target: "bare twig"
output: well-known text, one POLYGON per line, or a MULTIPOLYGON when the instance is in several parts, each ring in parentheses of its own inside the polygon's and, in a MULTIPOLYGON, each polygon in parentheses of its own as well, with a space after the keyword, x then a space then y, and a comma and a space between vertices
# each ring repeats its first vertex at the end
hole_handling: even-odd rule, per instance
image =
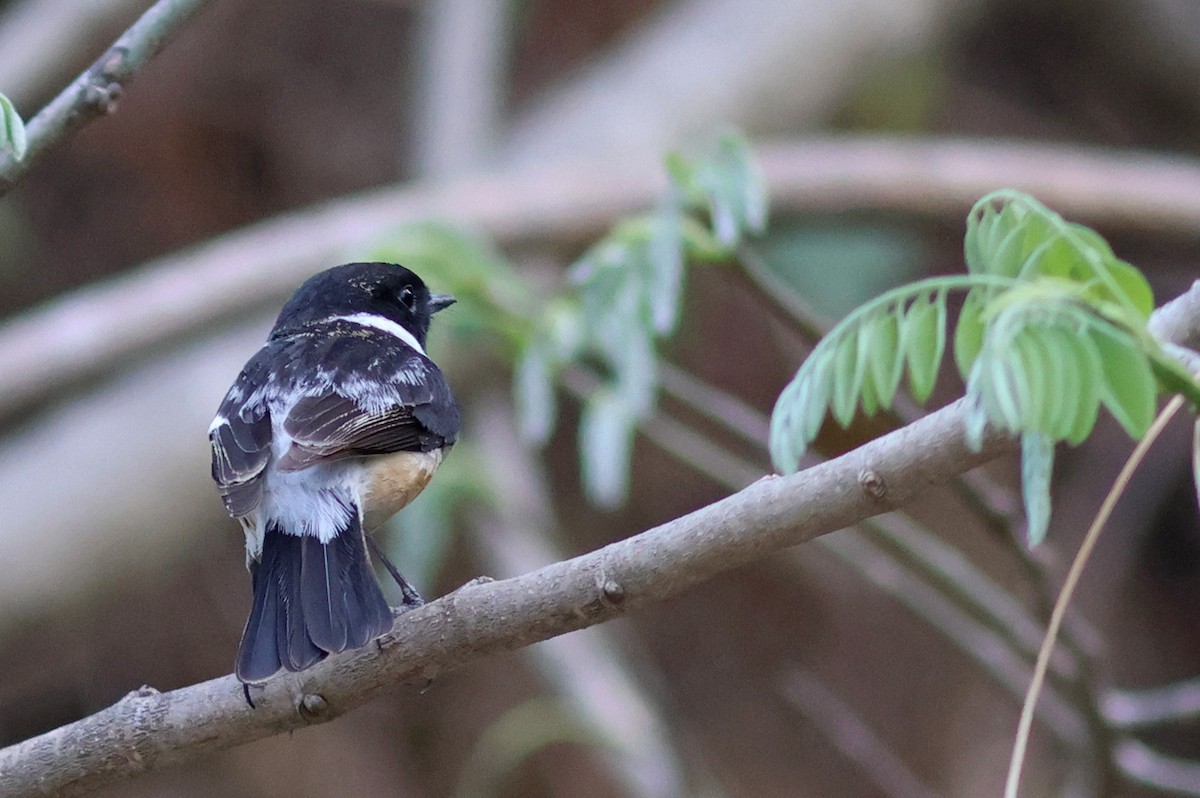
POLYGON ((6 194, 52 148, 68 138, 90 122, 112 112, 121 93, 136 74, 166 43, 168 39, 209 0, 158 0, 85 72, 29 121, 27 128, 28 148, 22 160, 17 161, 10 155, 0 156, 0 196, 6 194))
POLYGON ((980 452, 972 452, 963 439, 964 407, 957 403, 844 456, 791 476, 763 479, 735 495, 642 534, 521 577, 469 587, 402 616, 377 646, 334 657, 306 672, 274 679, 254 694, 258 710, 247 708, 232 675, 164 694, 144 690, 92 716, 0 751, 0 793, 11 796, 80 794, 144 771, 188 761, 203 755, 311 723, 328 720, 363 703, 387 685, 424 680, 493 652, 512 649, 609 619, 676 594, 724 571, 743 565, 779 548, 796 544, 894 508, 963 471, 1015 448, 1012 440, 989 430, 980 452), (868 491, 862 475, 872 475, 868 491))
POLYGON ((146 0, 96 0, 82 4, 74 0, 17 0, 6 4, 0 19, 0 88, 20 109, 25 109, 38 98, 51 96, 95 51, 94 47, 128 26, 147 5, 146 0))
MULTIPOLYGON (((0 416, 30 403, 80 377, 103 372, 147 348, 205 327, 217 320, 279 302, 306 277, 409 221, 438 218, 482 229, 502 243, 539 238, 565 238, 596 233, 617 216, 650 206, 666 184, 653 155, 509 172, 444 183, 390 189, 344 199, 246 228, 147 264, 120 277, 94 285, 0 325, 0 416)), ((762 146, 760 154, 777 213, 877 208, 920 213, 964 215, 976 197, 1007 184, 1030 192, 1068 216, 1115 227, 1142 228, 1200 237, 1200 160, 1124 155, 1055 147, 948 140, 855 139, 762 146)))

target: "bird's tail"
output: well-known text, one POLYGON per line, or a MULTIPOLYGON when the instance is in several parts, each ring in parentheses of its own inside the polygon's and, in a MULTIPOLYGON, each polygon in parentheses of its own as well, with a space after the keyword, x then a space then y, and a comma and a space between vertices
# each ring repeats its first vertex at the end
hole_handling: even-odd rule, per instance
POLYGON ((297 671, 310 667, 328 654, 362 646, 391 628, 392 613, 373 574, 360 522, 354 513, 348 526, 324 545, 315 537, 286 534, 278 525, 270 524, 265 533, 260 561, 252 567, 254 601, 237 654, 236 675, 243 683, 263 681, 281 669, 297 671))

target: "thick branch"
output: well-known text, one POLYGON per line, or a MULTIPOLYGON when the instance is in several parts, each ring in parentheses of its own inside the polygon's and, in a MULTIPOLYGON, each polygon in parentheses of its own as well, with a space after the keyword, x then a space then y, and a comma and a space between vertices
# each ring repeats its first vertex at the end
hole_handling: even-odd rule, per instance
POLYGON ((16 161, 8 154, 0 156, 0 196, 6 194, 53 147, 64 141, 90 122, 112 112, 121 93, 135 75, 166 43, 169 38, 209 0, 160 0, 136 21, 96 62, 29 121, 27 128, 28 148, 22 161, 16 161))
MULTIPOLYGON (((437 218, 484 230, 500 242, 590 235, 619 216, 651 206, 666 183, 655 156, 594 161, 552 168, 538 167, 444 183, 427 183, 359 195, 258 224, 149 263, 125 275, 86 288, 4 323, 0 328, 0 416, 35 401, 75 379, 104 372, 146 348, 195 331, 231 315, 276 304, 307 276, 368 245, 405 222, 437 218)), ((860 139, 816 141, 763 146, 760 153, 777 211, 804 212, 878 208, 962 217, 976 198, 1002 185, 1027 190, 1066 216, 1112 227, 1132 227, 1200 237, 1200 161, 1031 145, 945 140, 860 139)))
POLYGON ((90 717, 0 751, 0 795, 79 795, 146 770, 169 766, 286 730, 328 720, 369 700, 378 690, 398 682, 420 682, 494 652, 509 650, 607 620, 677 594, 721 572, 745 565, 775 550, 803 542, 902 505, 935 485, 1014 447, 1008 439, 990 432, 981 453, 972 453, 963 440, 964 411, 958 403, 835 460, 788 477, 766 478, 726 499, 634 537, 517 578, 468 587, 400 617, 391 632, 375 646, 332 659, 304 673, 279 678, 254 691, 257 710, 246 707, 237 681, 231 675, 161 695, 145 689, 90 717))
MULTIPOLYGON (((975 466, 1015 448, 1014 441, 989 430, 979 452, 972 452, 963 439, 965 412, 960 401, 847 454, 788 477, 765 478, 726 499, 631 538, 517 578, 471 586, 402 616, 376 646, 334 657, 304 673, 279 677, 256 692, 257 711, 244 706, 237 681, 231 675, 161 695, 147 688, 96 714, 0 751, 0 795, 78 795, 144 771, 180 763, 283 731, 328 720, 369 700, 378 691, 397 682, 421 682, 494 652, 510 650, 601 622, 680 593, 724 571, 745 565, 781 548, 795 545, 898 507, 975 466)), ((1162 311, 1200 317, 1200 290, 1189 291, 1162 311)))

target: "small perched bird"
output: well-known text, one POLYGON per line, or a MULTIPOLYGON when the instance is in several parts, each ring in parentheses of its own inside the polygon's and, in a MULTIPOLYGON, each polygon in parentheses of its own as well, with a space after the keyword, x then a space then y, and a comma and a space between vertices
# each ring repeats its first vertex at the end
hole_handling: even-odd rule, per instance
POLYGON ((352 263, 327 270, 308 279, 282 309, 264 346, 249 360, 226 395, 210 427, 212 473, 227 510, 243 526, 254 601, 237 653, 235 673, 244 684, 261 682, 282 669, 299 672, 330 654, 364 645, 391 628, 392 612, 371 569, 373 553, 400 584, 406 606, 421 605, 421 597, 383 556, 368 534, 421 493, 459 433, 458 409, 440 370, 426 355, 425 342, 432 315, 456 301, 447 294, 432 294, 418 276, 402 266, 384 263, 352 263))

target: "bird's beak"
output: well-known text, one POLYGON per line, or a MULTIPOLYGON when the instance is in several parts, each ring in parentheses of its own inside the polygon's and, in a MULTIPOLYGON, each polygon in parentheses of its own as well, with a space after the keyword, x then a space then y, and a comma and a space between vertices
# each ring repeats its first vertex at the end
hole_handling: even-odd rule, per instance
POLYGON ((436 293, 430 295, 429 304, 431 314, 443 310, 456 302, 455 296, 447 294, 440 294, 436 293))

